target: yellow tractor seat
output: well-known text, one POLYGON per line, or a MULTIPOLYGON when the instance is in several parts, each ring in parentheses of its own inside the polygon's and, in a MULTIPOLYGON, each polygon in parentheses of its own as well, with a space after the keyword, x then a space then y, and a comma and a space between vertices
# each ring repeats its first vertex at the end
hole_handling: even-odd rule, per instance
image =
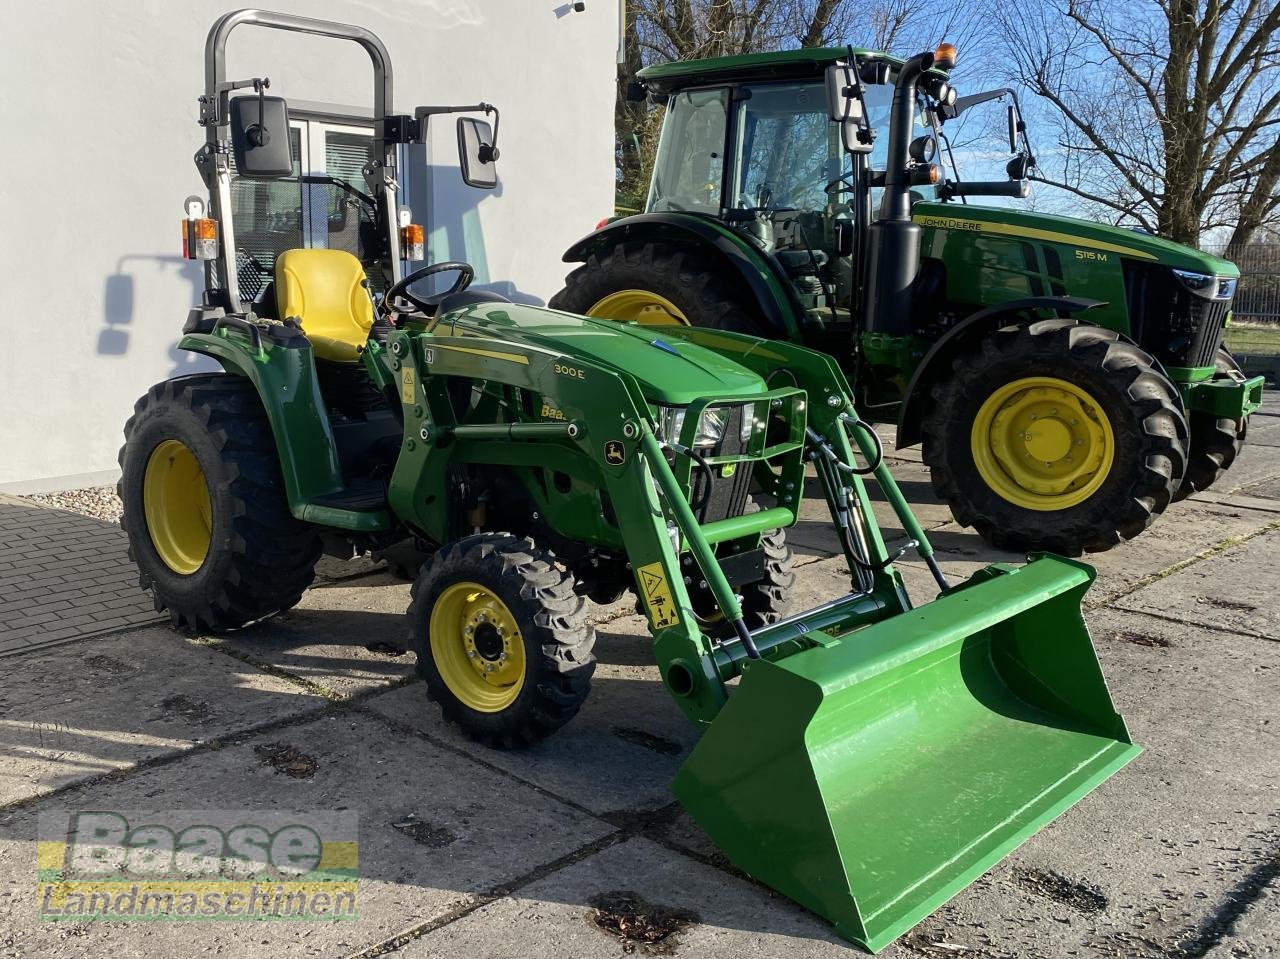
POLYGON ((291 249, 279 255, 275 263, 275 287, 280 318, 296 317, 312 345, 317 358, 338 362, 355 362, 367 342, 374 320, 374 310, 362 264, 353 254, 342 250, 320 249, 291 249))

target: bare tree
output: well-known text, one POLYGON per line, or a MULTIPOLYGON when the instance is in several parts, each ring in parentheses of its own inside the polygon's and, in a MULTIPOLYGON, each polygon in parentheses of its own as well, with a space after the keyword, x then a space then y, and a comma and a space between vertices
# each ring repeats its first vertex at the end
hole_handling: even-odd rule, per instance
POLYGON ((995 6, 992 18, 1011 57, 1012 75, 1053 107, 1059 143, 1040 157, 1044 180, 1110 212, 1117 222, 1131 222, 1183 243, 1196 244, 1205 230, 1231 231, 1229 250, 1243 249, 1257 230, 1280 206, 1280 6, 1271 0, 1066 0, 1028 0, 995 6))

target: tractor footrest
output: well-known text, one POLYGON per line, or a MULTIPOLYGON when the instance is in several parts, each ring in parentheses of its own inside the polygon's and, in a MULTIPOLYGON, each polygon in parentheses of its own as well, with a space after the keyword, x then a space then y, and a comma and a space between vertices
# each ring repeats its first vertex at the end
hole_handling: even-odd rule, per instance
POLYGON ((311 502, 318 506, 360 512, 372 512, 387 509, 386 485, 377 479, 354 483, 336 492, 316 497, 311 502))

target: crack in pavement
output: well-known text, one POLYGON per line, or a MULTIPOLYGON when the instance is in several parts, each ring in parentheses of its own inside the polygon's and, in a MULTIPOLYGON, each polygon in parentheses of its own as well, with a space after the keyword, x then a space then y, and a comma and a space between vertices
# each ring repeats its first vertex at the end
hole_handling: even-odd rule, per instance
POLYGON ((1183 626, 1190 626, 1212 632, 1244 639, 1262 640, 1268 642, 1280 642, 1280 639, 1268 636, 1234 630, 1223 626, 1211 625, 1177 616, 1140 609, 1133 609, 1126 607, 1114 607, 1115 612, 1137 616, 1145 616, 1161 621, 1183 626))
POLYGON ((347 959, 371 959, 397 951, 408 943, 458 921, 486 906, 508 897, 523 888, 586 859, 630 837, 628 832, 618 829, 567 854, 533 869, 518 877, 466 898, 451 910, 358 952, 349 954, 347 959))
POLYGON ((1150 585, 1216 556, 1260 536, 1280 528, 1280 519, 1254 531, 1240 536, 1228 538, 1187 558, 1141 578, 1119 593, 1094 603, 1084 603, 1082 608, 1086 611, 1112 606, 1118 601, 1150 585))

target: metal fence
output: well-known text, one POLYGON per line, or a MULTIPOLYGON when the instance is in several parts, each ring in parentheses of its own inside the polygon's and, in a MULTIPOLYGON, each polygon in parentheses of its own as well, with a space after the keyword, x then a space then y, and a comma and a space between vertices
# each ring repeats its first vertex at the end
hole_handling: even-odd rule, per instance
MULTIPOLYGON (((1235 299, 1232 306, 1234 322, 1243 323, 1257 323, 1280 324, 1280 241, 1250 244, 1243 253, 1233 258, 1241 273, 1241 278, 1235 299)), ((1215 250, 1220 256, 1224 251, 1215 250)))

